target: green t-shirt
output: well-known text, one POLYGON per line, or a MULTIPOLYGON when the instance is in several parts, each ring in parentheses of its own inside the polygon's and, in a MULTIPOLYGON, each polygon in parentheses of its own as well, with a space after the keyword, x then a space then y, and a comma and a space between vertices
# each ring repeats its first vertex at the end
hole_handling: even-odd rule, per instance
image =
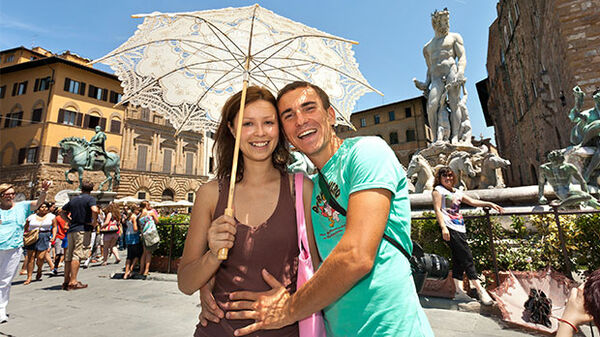
MULTIPOLYGON (((429 323, 421 307, 411 274, 410 264, 405 256, 387 241, 382 238, 372 270, 339 299, 324 309, 328 337, 341 336, 434 336, 429 323)), ((409 252, 413 251, 410 236, 410 203, 408 196, 406 175, 390 147, 380 137, 358 137, 344 140, 341 146, 321 170, 330 187, 333 196, 342 207, 347 209, 349 195, 355 192, 368 189, 386 189, 392 192, 390 211, 385 233, 399 242, 409 252)), ((346 218, 331 208, 320 189, 316 174, 312 199, 312 221, 319 253, 324 260, 340 240, 345 231, 346 218)))

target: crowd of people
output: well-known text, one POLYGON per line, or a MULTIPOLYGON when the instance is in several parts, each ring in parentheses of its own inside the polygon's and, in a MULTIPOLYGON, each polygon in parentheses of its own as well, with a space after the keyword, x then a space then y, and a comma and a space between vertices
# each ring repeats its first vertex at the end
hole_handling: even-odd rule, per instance
POLYGON ((149 273, 151 257, 158 244, 146 245, 143 236, 144 226, 155 227, 158 222, 158 213, 146 200, 137 205, 129 205, 121 207, 113 202, 100 208, 95 198, 89 194, 93 189, 93 184, 85 180, 81 186, 81 195, 77 196, 61 207, 46 201, 46 191, 51 186, 51 182, 43 181, 39 199, 35 201, 14 202, 15 190, 11 184, 0 184, 0 324, 9 320, 6 312, 12 280, 17 272, 19 263, 23 259, 20 275, 27 275, 23 285, 27 287, 33 280, 41 282, 45 263, 50 269, 49 277, 58 276, 62 266, 64 274, 63 290, 75 290, 87 288, 88 285, 77 280, 80 266, 87 268, 94 263, 105 267, 113 257, 115 264, 121 263, 119 248, 127 250, 124 280, 136 276, 136 266, 139 266, 139 278, 145 279, 149 273))

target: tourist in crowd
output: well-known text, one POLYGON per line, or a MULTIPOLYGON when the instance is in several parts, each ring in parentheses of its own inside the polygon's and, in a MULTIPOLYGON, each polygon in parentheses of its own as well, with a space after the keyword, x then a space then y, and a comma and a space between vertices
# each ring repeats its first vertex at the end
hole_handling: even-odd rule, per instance
POLYGON ((88 257, 88 253, 90 246, 91 232, 98 225, 97 216, 99 209, 96 205, 96 199, 90 194, 93 189, 93 183, 89 181, 85 180, 81 184, 81 194, 71 200, 63 206, 62 211, 63 216, 69 213, 71 217, 69 227, 67 231, 67 249, 65 253, 65 271, 64 282, 62 286, 63 290, 76 290, 85 288, 89 285, 79 282, 77 279, 80 263, 88 257))
POLYGON ((143 277, 147 277, 149 273, 152 254, 158 247, 158 243, 148 246, 143 238, 144 229, 152 225, 147 222, 153 221, 155 226, 159 221, 158 216, 158 212, 154 209, 152 207, 149 202, 145 200, 140 203, 140 213, 137 219, 137 224, 142 235, 142 239, 143 251, 142 256, 140 260, 140 272, 142 273, 143 277))
POLYGON ((105 216, 104 222, 100 229, 103 239, 102 262, 103 266, 107 265, 110 251, 115 256, 115 263, 120 263, 120 259, 116 245, 121 231, 120 214, 118 206, 114 203, 110 203, 104 210, 105 216))
POLYGON ((51 186, 51 182, 43 180, 41 188, 42 188, 37 201, 30 201, 14 202, 15 192, 13 185, 5 183, 0 184, 0 324, 7 322, 8 318, 6 310, 9 299, 11 283, 18 269, 19 261, 22 253, 24 226, 26 220, 32 209, 37 209, 41 204, 45 202, 47 190, 51 186))
POLYGON ((593 321, 597 328, 600 328, 600 268, 590 274, 584 284, 577 288, 573 288, 562 316, 559 320, 559 326, 557 332, 556 337, 570 337, 579 331, 579 326, 588 322, 593 321))
POLYGON ((52 243, 52 248, 54 252, 54 268, 51 272, 55 275, 58 275, 58 270, 63 262, 64 258, 64 245, 66 236, 66 232, 68 228, 68 223, 64 216, 61 212, 60 208, 56 208, 55 212, 56 218, 55 218, 57 226, 57 233, 55 239, 52 243))
POLYGON ((97 263, 98 259, 101 255, 103 250, 103 237, 100 231, 100 227, 104 222, 106 216, 102 208, 98 206, 97 222, 98 226, 92 229, 90 238, 91 248, 89 251, 89 255, 83 264, 83 268, 88 268, 91 263, 97 263))
POLYGON ((434 188, 432 192, 433 202, 433 206, 437 220, 442 232, 442 236, 443 240, 448 242, 452 256, 452 275, 455 286, 455 293, 454 298, 458 300, 474 300, 464 292, 463 283, 463 274, 466 273, 469 282, 476 290, 482 303, 486 305, 490 305, 494 302, 480 282, 473 261, 473 257, 466 238, 466 228, 464 220, 460 211, 460 205, 463 202, 474 207, 488 207, 500 213, 504 212, 503 208, 494 203, 475 199, 468 196, 461 190, 453 187, 457 184, 457 176, 450 167, 445 166, 438 169, 435 175, 434 188))
MULTIPOLYGON (((55 256, 54 255, 54 251, 52 245, 52 241, 51 241, 45 255, 45 262, 47 263, 50 268, 50 270, 54 270, 55 268, 54 260, 55 256)), ((55 204, 55 203, 50 202, 49 205, 49 213, 54 215, 55 218, 57 214, 57 208, 55 204)), ((54 235, 53 238, 55 237, 54 235)))
POLYGON ((125 268, 124 279, 128 279, 130 276, 136 263, 139 263, 139 260, 142 255, 143 251, 142 244, 140 240, 140 233, 137 220, 140 211, 137 206, 132 206, 129 211, 126 222, 126 227, 125 240, 127 247, 127 256, 125 268))
MULTIPOLYGON (((286 164, 289 157, 288 147, 282 134, 277 118, 275 98, 267 89, 251 86, 247 91, 240 142, 240 155, 233 204, 234 216, 224 215, 229 187, 234 144, 234 134, 241 100, 241 91, 234 95, 226 102, 222 110, 222 121, 217 131, 215 147, 219 165, 217 173, 218 180, 202 185, 198 190, 183 254, 178 271, 178 288, 186 294, 192 294, 214 279, 214 298, 221 308, 229 299, 229 293, 238 290, 264 291, 269 288, 263 279, 262 270, 267 270, 292 293, 296 290, 297 258, 299 254, 294 201, 292 190, 293 176, 286 173, 286 164), (230 248, 227 260, 222 261, 217 258, 220 248, 230 248)), ((244 322, 214 318, 211 323, 201 322, 196 329, 195 336, 218 336, 231 335, 234 330, 244 325, 244 322)), ((280 329, 266 331, 260 336, 298 336, 298 325, 295 323, 280 329)), ((310 214, 310 197, 313 185, 306 178, 303 186, 305 213, 310 214)))
POLYGON ((27 280, 22 284, 27 285, 31 283, 34 266, 34 261, 36 261, 37 267, 36 280, 40 280, 42 276, 43 265, 51 242, 56 238, 57 228, 55 215, 49 212, 50 203, 45 202, 37 209, 36 213, 29 216, 26 221, 24 228, 25 232, 36 230, 38 231, 38 240, 24 248, 27 250, 28 261, 27 270, 27 280))

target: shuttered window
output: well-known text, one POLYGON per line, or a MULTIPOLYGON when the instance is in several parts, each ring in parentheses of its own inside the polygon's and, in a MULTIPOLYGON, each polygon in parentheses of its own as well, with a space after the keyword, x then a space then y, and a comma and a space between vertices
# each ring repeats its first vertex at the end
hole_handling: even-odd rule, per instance
POLYGON ((192 153, 186 153, 186 174, 191 175, 193 174, 194 160, 194 154, 192 153))
POLYGON ((166 173, 170 173, 171 169, 172 161, 172 155, 173 151, 170 149, 164 149, 163 154, 163 167, 162 171, 166 173))
POLYGON ((137 164, 136 169, 142 171, 146 171, 146 163, 148 146, 144 145, 138 145, 138 149, 137 164))

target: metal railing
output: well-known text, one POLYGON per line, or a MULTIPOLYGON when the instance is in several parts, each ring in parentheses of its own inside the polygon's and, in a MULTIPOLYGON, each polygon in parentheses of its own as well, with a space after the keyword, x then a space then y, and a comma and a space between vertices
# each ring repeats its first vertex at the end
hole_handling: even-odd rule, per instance
MULTIPOLYGON (((485 219, 489 238, 489 242, 490 252, 492 256, 492 260, 496 284, 499 285, 500 281, 496 250, 494 240, 493 228, 492 227, 491 216, 497 217, 514 216, 543 215, 553 214, 557 228, 559 241, 563 259, 563 273, 570 279, 572 279, 572 268, 568 251, 566 245, 564 231, 561 224, 559 215, 572 215, 595 214, 600 213, 600 210, 559 210, 558 205, 549 205, 553 210, 530 212, 507 212, 490 214, 490 208, 483 208, 485 215, 464 215, 463 219, 485 219)), ((434 216, 422 217, 412 217, 411 220, 436 220, 435 214, 434 216)))

